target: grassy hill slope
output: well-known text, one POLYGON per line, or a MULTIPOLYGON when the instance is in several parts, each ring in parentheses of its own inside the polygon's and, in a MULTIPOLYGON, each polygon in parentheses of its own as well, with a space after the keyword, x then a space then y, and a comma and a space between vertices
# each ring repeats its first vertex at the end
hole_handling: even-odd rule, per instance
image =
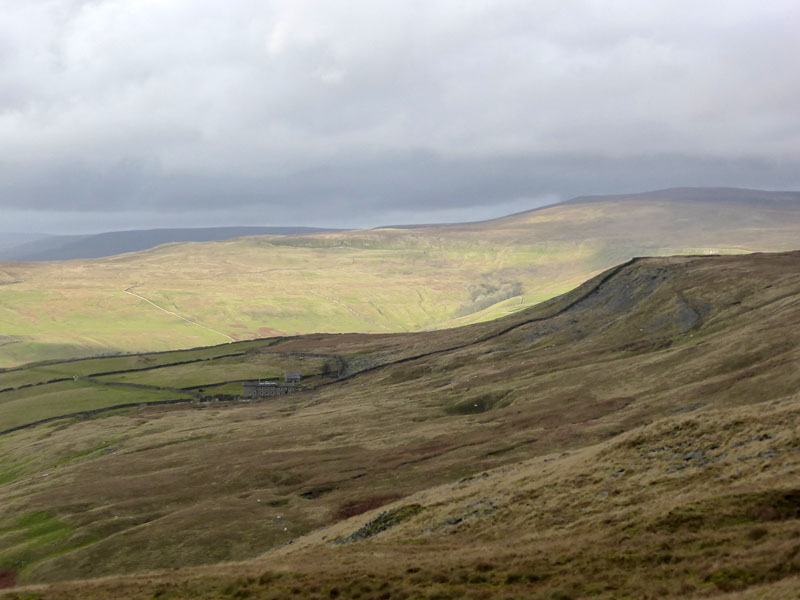
POLYGON ((445 328, 500 317, 563 293, 603 270, 634 256, 794 250, 800 237, 800 203, 798 194, 741 190, 688 189, 627 196, 582 199, 491 221, 470 224, 333 233, 305 236, 250 237, 224 242, 169 245, 144 252, 101 259, 51 263, 0 263, 0 366, 13 366, 32 361, 122 352, 169 350, 277 335, 317 332, 395 332, 445 328))
MULTIPOLYGON (((668 597, 707 596, 741 589, 779 594, 797 582, 800 497, 797 490, 800 333, 800 252, 793 254, 636 259, 605 272, 569 293, 502 319, 452 330, 390 335, 311 335, 243 345, 242 369, 299 368, 311 376, 304 393, 257 403, 217 403, 131 409, 94 419, 62 420, 0 436, 0 567, 24 582, 49 581, 245 559, 269 552, 256 562, 28 590, 51 597, 284 597, 293 591, 305 597, 482 597, 668 597)), ((99 373, 117 370, 123 360, 136 371, 100 376, 108 382, 190 386, 229 381, 237 361, 196 351, 181 365, 166 366, 185 353, 81 361, 8 372, 19 386, 43 380, 46 369, 99 373)), ((45 391, 52 383, 21 389, 45 391)))
MULTIPOLYGON (((16 236, 19 242, 4 245, 0 241, 0 260, 11 261, 60 261, 77 259, 96 258, 144 250, 163 244, 194 241, 216 241, 251 235, 290 235, 341 230, 306 227, 279 227, 246 226, 234 227, 131 230, 82 235, 34 236, 16 236)), ((15 236, 0 233, 0 240, 8 237, 13 240, 15 236)))

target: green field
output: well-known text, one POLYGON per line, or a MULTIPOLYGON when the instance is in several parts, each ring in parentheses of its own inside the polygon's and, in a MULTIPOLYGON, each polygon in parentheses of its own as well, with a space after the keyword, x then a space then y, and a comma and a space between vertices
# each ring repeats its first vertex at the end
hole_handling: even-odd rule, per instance
POLYGON ((205 386, 212 386, 204 392, 211 394, 225 393, 239 395, 242 390, 241 383, 225 383, 259 378, 280 379, 287 370, 300 370, 306 382, 315 384, 324 373, 337 371, 338 364, 334 358, 294 355, 268 352, 274 340, 242 342, 201 349, 144 355, 80 360, 22 368, 0 373, 0 415, 0 431, 47 418, 130 403, 141 403, 190 397, 205 386), (143 385, 161 389, 131 388, 127 384, 143 385))
POLYGON ((224 242, 173 244, 137 253, 101 259, 48 263, 0 263, 0 279, 16 283, 0 286, 0 368, 37 361, 126 352, 159 351, 212 345, 239 340, 315 332, 398 332, 445 328, 491 319, 511 313, 571 289, 598 272, 634 256, 649 255, 725 253, 794 249, 800 236, 800 209, 782 204, 709 202, 704 200, 675 202, 646 197, 559 205, 483 223, 407 229, 383 229, 303 236, 243 238, 224 242))
POLYGON ((252 354, 245 357, 234 357, 136 372, 99 377, 99 381, 120 382, 184 388, 206 385, 216 385, 221 382, 251 379, 279 379, 288 370, 300 370, 306 378, 318 376, 322 373, 325 364, 332 362, 324 358, 306 357, 288 357, 272 354, 252 354))
POLYGON ((36 363, 27 365, 23 368, 14 368, 0 371, 0 390, 10 386, 14 388, 28 384, 37 384, 56 379, 88 376, 121 370, 152 368, 177 362, 209 360, 233 354, 241 354, 258 347, 268 347, 272 342, 264 340, 233 343, 188 350, 165 352, 143 355, 131 355, 101 358, 94 358, 36 363))
POLYGON ((0 399, 0 421, 3 430, 54 416, 86 411, 129 403, 142 403, 159 400, 168 400, 187 396, 183 394, 160 390, 129 389, 118 387, 100 386, 82 381, 73 381, 54 384, 40 388, 30 388, 14 392, 6 392, 0 399))

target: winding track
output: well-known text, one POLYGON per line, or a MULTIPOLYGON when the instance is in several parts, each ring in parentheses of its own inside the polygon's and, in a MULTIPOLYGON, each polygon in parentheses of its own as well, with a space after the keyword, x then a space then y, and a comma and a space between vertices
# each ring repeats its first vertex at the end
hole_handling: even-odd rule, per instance
POLYGON ((132 289, 137 286, 132 286, 122 291, 146 302, 158 309, 168 314, 176 317, 188 323, 212 332, 227 338, 231 341, 237 341, 233 337, 189 319, 175 312, 167 310, 148 299, 147 298, 130 291, 132 289))

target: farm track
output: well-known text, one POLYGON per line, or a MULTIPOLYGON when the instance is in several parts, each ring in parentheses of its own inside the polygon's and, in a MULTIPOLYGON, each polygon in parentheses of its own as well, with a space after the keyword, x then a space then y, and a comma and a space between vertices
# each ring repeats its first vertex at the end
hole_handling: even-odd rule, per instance
POLYGON ((134 286, 122 291, 125 293, 140 299, 148 303, 158 309, 168 314, 176 317, 188 323, 212 332, 227 338, 231 341, 237 341, 231 336, 201 324, 172 311, 167 310, 145 297, 130 291, 134 286))

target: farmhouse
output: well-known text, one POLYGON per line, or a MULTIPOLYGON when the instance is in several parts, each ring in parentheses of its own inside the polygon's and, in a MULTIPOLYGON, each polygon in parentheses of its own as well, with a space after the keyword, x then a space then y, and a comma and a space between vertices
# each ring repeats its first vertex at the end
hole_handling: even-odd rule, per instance
POLYGON ((294 385, 300 382, 302 378, 302 375, 300 371, 286 371, 284 374, 284 380, 287 384, 294 385))
POLYGON ((298 385, 302 378, 302 373, 294 371, 288 371, 284 373, 284 382, 266 381, 259 380, 253 381, 247 381, 243 383, 243 387, 242 398, 252 398, 284 395, 293 393, 301 389, 298 385))

